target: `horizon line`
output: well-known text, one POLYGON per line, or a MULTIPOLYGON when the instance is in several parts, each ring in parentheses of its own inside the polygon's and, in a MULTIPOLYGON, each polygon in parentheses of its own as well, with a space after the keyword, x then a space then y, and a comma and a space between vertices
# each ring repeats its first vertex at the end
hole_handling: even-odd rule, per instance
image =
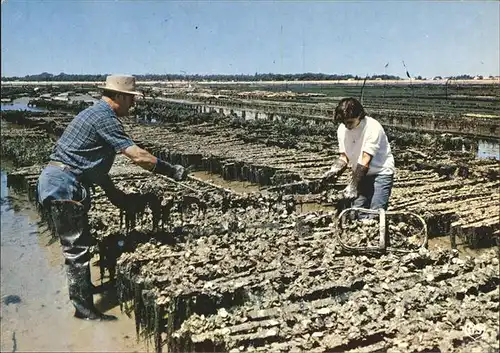
MULTIPOLYGON (((178 73, 134 73, 130 75, 137 77, 152 76, 152 77, 159 76, 194 77, 192 76, 205 77, 217 76, 224 77, 238 76, 251 77, 255 77, 268 75, 271 76, 291 76, 312 75, 331 76, 348 77, 362 79, 380 76, 402 79, 406 80, 407 78, 392 74, 382 73, 376 73, 363 76, 349 73, 343 74, 332 73, 314 72, 284 73, 261 73, 250 74, 238 73, 229 74, 227 73, 211 74, 206 74, 194 73, 190 74, 178 73)), ((36 74, 27 74, 23 76, 18 75, 8 76, 1 76, 1 79, 17 79, 41 76, 59 77, 64 76, 94 76, 121 75, 118 73, 66 73, 62 72, 57 74, 53 74, 48 72, 43 72, 36 74)), ((428 78, 422 75, 417 75, 409 77, 411 79, 418 79, 419 76, 421 79, 438 78, 454 78, 464 76, 475 78, 496 78, 500 77, 499 75, 489 74, 490 75, 472 74, 462 74, 445 75, 433 75, 428 78)))

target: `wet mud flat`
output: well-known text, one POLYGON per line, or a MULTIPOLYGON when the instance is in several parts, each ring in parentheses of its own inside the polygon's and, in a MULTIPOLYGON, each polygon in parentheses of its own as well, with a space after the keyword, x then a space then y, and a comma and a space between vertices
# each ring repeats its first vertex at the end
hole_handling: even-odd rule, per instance
POLYGON ((194 182, 186 182, 187 186, 209 195, 206 207, 182 188, 159 177, 154 181, 144 172, 119 160, 112 171, 113 179, 129 192, 153 192, 173 201, 167 219, 164 213, 154 222, 153 209, 148 209, 133 219, 133 228, 126 228, 127 217, 113 208, 104 197, 96 194, 91 220, 97 237, 109 256, 107 265, 118 278, 118 291, 124 310, 135 314, 138 335, 156 340, 157 350, 168 347, 171 351, 290 350, 307 350, 370 351, 386 347, 398 351, 408 349, 415 350, 468 351, 476 344, 482 349, 496 345, 498 307, 498 253, 492 249, 475 258, 460 258, 457 251, 443 250, 405 255, 355 256, 344 253, 335 242, 335 214, 324 212, 296 215, 292 205, 256 195, 250 196, 234 195, 194 182), (443 341, 443 337, 449 337, 451 331, 455 335, 453 340, 443 341), (380 313, 385 313, 385 321, 380 322, 380 313), (363 328, 351 334, 352 327, 363 328), (421 340, 409 339, 418 334, 421 340))
MULTIPOLYGON (((408 253, 351 254, 336 243, 338 232, 336 218, 341 206, 335 188, 318 192, 301 187, 270 191, 264 188, 302 180, 313 180, 328 168, 337 143, 325 133, 293 135, 294 145, 281 144, 283 125, 246 126, 217 116, 194 115, 181 121, 158 126, 145 126, 132 121, 126 122, 126 128, 136 141, 158 155, 177 163, 196 165, 200 172, 180 185, 142 170, 119 157, 111 172, 113 180, 127 192, 138 194, 136 212, 127 215, 112 206, 98 188, 93 196, 94 204, 90 214, 102 271, 117 278, 117 292, 124 312, 134 313, 137 335, 153 340, 156 351, 291 351, 295 350, 320 351, 498 351, 498 297, 499 281, 497 237, 498 222, 493 213, 498 205, 494 199, 498 184, 498 161, 478 160, 470 153, 453 149, 446 137, 432 136, 430 140, 404 146, 417 136, 401 133, 393 138, 398 171, 390 210, 416 212, 426 219, 430 236, 455 234, 460 241, 483 250, 470 257, 453 249, 422 249, 408 253), (235 189, 231 184, 238 181, 253 182, 256 187, 235 189), (317 203, 313 212, 299 212, 300 203, 317 203), (258 132, 253 142, 245 138, 258 132), (210 182, 206 173, 215 174, 210 182)), ((9 174, 9 183, 29 191, 42 164, 35 164, 9 174)), ((42 125, 38 130, 53 133, 53 126, 42 125)), ((347 176, 338 183, 347 183, 347 176)))
MULTIPOLYGON (((116 296, 110 292, 94 296, 97 307, 119 317, 119 321, 112 323, 95 323, 74 319, 72 305, 69 300, 65 271, 63 265, 63 259, 59 243, 53 240, 45 225, 40 224, 40 219, 34 207, 23 193, 16 193, 11 189, 7 189, 7 176, 2 170, 1 179, 1 291, 1 336, 0 351, 5 352, 38 351, 63 351, 100 352, 104 351, 125 352, 143 352, 147 349, 144 342, 137 343, 134 330, 126 316, 120 312, 116 296)), ((92 274, 94 283, 99 284, 99 268, 93 265, 92 274)), ((2 159, 2 169, 7 162, 2 159)))

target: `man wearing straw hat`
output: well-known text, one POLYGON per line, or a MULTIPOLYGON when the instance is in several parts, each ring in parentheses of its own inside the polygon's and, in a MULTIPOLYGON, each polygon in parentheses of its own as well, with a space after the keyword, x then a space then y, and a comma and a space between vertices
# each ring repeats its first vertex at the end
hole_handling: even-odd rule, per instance
POLYGON ((75 308, 75 317, 90 320, 116 320, 115 316, 103 314, 96 309, 93 302, 93 294, 96 290, 91 284, 89 247, 91 243, 88 220, 88 212, 90 208, 90 199, 89 186, 99 185, 114 205, 122 208, 127 206, 127 194, 115 187, 108 173, 117 153, 122 153, 138 165, 152 172, 171 177, 178 181, 187 178, 187 170, 180 165, 171 165, 137 146, 124 131, 123 127, 118 117, 126 116, 133 105, 135 96, 142 94, 135 90, 135 77, 126 75, 111 75, 107 77, 105 85, 100 87, 103 91, 102 99, 76 116, 67 127, 55 146, 50 158, 51 160, 42 172, 38 180, 37 191, 38 201, 49 214, 56 233, 60 240, 64 255, 69 287, 69 296, 75 308))

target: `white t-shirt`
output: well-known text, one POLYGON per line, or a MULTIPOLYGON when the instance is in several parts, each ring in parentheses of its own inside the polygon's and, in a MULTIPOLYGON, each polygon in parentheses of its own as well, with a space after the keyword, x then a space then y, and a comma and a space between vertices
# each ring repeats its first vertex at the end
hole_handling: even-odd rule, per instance
POLYGON ((372 156, 367 175, 382 174, 394 174, 395 170, 394 160, 388 140, 384 130, 380 123, 376 120, 366 115, 357 127, 351 130, 347 129, 343 123, 340 124, 337 131, 337 135, 339 144, 339 153, 345 153, 349 160, 349 166, 354 170, 357 164, 362 162, 362 152, 366 152, 372 156))

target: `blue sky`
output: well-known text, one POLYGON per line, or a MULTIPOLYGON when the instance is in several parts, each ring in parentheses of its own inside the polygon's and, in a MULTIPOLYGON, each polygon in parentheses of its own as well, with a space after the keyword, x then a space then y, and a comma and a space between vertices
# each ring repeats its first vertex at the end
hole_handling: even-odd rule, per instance
POLYGON ((466 74, 499 75, 500 57, 499 19, 500 3, 496 1, 435 2, 419 1, 374 1, 352 2, 328 1, 182 1, 29 0, 4 0, 1 6, 1 64, 2 76, 20 76, 44 72, 57 73, 119 73, 232 74, 321 72, 326 73, 348 73, 360 75, 384 73, 405 77, 404 61, 411 74, 425 76, 466 74))

